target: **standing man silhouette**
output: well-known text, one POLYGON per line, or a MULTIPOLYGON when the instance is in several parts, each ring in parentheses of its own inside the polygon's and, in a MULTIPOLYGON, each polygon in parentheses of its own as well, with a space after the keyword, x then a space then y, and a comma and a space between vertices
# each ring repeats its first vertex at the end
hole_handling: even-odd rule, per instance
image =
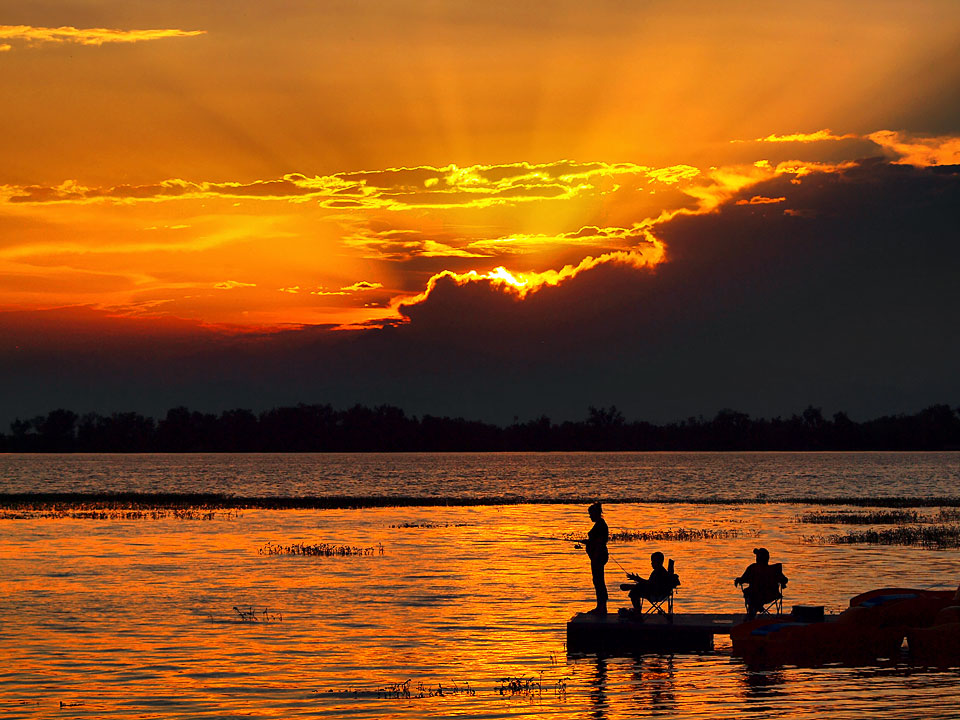
POLYGON ((585 544, 586 553, 590 559, 592 578, 596 594, 596 607, 588 612, 592 614, 605 617, 607 610, 608 591, 605 584, 604 567, 609 558, 607 546, 609 534, 608 527, 602 516, 602 505, 598 502, 588 507, 588 514, 594 524, 588 534, 588 538, 585 544))

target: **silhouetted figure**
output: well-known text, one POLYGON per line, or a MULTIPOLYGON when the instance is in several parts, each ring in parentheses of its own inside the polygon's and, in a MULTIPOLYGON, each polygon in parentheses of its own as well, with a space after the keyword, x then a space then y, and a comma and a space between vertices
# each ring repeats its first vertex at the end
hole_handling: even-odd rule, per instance
POLYGON ((590 517, 595 523, 589 532, 585 547, 586 553, 590 559, 592 578, 596 593, 597 605, 589 613, 599 615, 607 615, 607 608, 608 592, 605 584, 604 569, 609 557, 607 547, 609 534, 608 527, 602 516, 602 504, 596 502, 587 509, 590 517))
POLYGON ((781 564, 769 565, 769 551, 764 548, 755 548, 753 552, 757 561, 749 565, 742 575, 734 580, 735 586, 748 585, 742 589, 746 603, 748 619, 753 619, 757 613, 762 612, 765 606, 781 597, 781 588, 786 586, 788 581, 783 574, 781 564))
POLYGON ((635 583, 625 583, 620 586, 622 590, 628 591, 633 607, 638 613, 642 613, 643 601, 659 602, 665 599, 680 583, 678 576, 670 570, 664 567, 664 556, 662 552, 657 551, 651 554, 651 564, 652 570, 647 580, 636 574, 627 572, 627 576, 635 583))

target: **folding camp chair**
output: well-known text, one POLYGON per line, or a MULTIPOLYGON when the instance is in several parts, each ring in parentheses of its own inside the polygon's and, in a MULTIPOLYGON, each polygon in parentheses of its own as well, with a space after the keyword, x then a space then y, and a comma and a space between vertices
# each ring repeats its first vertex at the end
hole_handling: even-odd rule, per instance
MULTIPOLYGON (((673 605, 676 587, 680 585, 680 581, 674 570, 675 569, 674 560, 670 559, 668 565, 668 578, 664 586, 656 588, 659 592, 639 595, 639 611, 643 614, 654 614, 672 617, 673 613, 673 605), (644 599, 649 604, 647 608, 643 608, 644 599)), ((625 584, 620 587, 628 591, 635 586, 625 584)))
MULTIPOLYGON (((767 566, 767 572, 770 576, 770 582, 761 582, 761 587, 756 589, 765 591, 763 600, 757 612, 758 615, 770 615, 775 610, 776 614, 782 614, 784 585, 779 579, 783 577, 782 568, 782 563, 767 566)), ((745 589, 744 595, 745 608, 749 614, 750 608, 750 602, 745 589)))
MULTIPOLYGON (((761 607, 758 612, 759 615, 782 614, 783 600, 782 593, 778 597, 761 607), (775 614, 770 612, 775 609, 775 614)), ((748 611, 749 609, 749 604, 745 601, 748 611)))
POLYGON ((650 605, 643 611, 643 614, 653 614, 673 616, 673 604, 675 591, 672 587, 668 593, 657 598, 656 596, 649 596, 645 598, 650 605), (666 609, 663 608, 666 604, 666 609))

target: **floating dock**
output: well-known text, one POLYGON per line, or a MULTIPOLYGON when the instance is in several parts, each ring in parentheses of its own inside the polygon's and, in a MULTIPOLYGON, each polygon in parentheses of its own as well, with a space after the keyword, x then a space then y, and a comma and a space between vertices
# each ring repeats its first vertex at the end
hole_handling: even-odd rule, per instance
MULTIPOLYGON (((567 651, 573 653, 691 652, 710 651, 714 646, 714 635, 730 635, 731 628, 747 620, 744 613, 721 614, 717 613, 682 613, 670 615, 649 614, 642 616, 642 621, 635 616, 622 616, 615 613, 601 616, 578 612, 567 624, 567 651)), ((764 617, 789 622, 794 616, 785 614, 764 617)), ((824 618, 828 621, 834 618, 824 618)))
POLYGON ((669 615, 645 614, 642 621, 635 617, 621 616, 615 613, 601 616, 578 612, 567 624, 567 650, 572 653, 649 652, 675 652, 708 651, 713 649, 715 634, 729 635, 732 627, 744 621, 746 617, 744 613, 732 614, 700 614, 686 613, 669 615))

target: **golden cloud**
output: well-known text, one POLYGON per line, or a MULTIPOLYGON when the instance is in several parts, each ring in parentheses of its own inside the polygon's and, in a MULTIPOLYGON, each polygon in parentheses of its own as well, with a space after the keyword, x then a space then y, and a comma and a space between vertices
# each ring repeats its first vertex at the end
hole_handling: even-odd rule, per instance
POLYGON ((75 203, 157 201, 177 199, 201 199, 213 197, 250 198, 296 202, 315 201, 330 209, 390 210, 482 208, 548 200, 569 200, 587 192, 605 193, 618 189, 609 179, 628 176, 634 185, 673 185, 696 178, 701 172, 692 166, 683 165, 655 168, 629 163, 615 163, 559 161, 539 164, 521 163, 494 165, 394 168, 311 177, 300 173, 289 173, 280 178, 246 183, 194 181, 174 178, 151 184, 87 187, 73 180, 54 185, 0 186, 0 200, 13 203, 39 203, 60 202, 75 203))
POLYGON ((783 196, 773 198, 759 195, 755 195, 748 200, 746 199, 737 200, 736 205, 749 205, 772 204, 781 203, 787 199, 783 196))
POLYGON ((908 138, 905 133, 890 131, 878 131, 866 136, 873 142, 899 156, 895 163, 900 164, 907 164, 919 167, 960 164, 960 138, 953 136, 943 136, 919 138, 908 138))
MULTIPOLYGON (((328 291, 321 287, 314 291, 309 294, 321 296, 342 296, 351 294, 379 289, 383 287, 382 283, 366 281, 359 281, 350 285, 341 287, 338 291, 328 291)), ((293 289, 284 289, 288 292, 293 289)))
MULTIPOLYGON (((782 176, 798 184, 809 174, 841 171, 858 163, 818 163, 794 159, 776 164, 764 160, 701 170, 684 164, 657 168, 627 163, 578 162, 563 160, 550 163, 398 168, 311 176, 299 173, 248 182, 199 182, 174 178, 151 184, 90 187, 69 180, 58 185, 0 186, 9 217, 55 216, 48 203, 62 203, 66 233, 35 233, 0 251, 0 261, 95 268, 142 267, 133 253, 210 249, 239 240, 245 244, 237 250, 257 273, 244 282, 209 277, 210 264, 183 274, 177 258, 161 258, 166 276, 143 283, 159 294, 149 312, 172 315, 187 306, 160 305, 170 293, 169 278, 190 282, 189 287, 225 290, 260 287, 270 292, 249 292, 277 318, 299 300, 305 309, 298 318, 309 322, 321 308, 333 322, 358 318, 387 324, 403 320, 402 307, 422 302, 442 278, 461 284, 482 282, 521 298, 608 262, 649 269, 664 260, 664 246, 657 240, 657 226, 681 214, 694 215, 713 212, 726 202, 748 205, 783 203, 780 192, 759 193, 759 184, 782 176), (175 200, 199 200, 200 209, 143 205, 122 213, 144 236, 122 232, 114 204, 158 203, 175 200), (484 208, 494 204, 517 204, 516 211, 478 214, 421 212, 422 208, 484 208), (87 223, 110 220, 109 234, 77 234, 74 216, 87 223), (264 238, 290 237, 291 257, 278 258, 264 238), (577 199, 568 206, 523 207, 518 204, 535 199, 549 204, 560 198, 577 199), (338 269, 351 274, 329 276, 323 258, 355 264, 338 269), (345 204, 361 212, 325 213, 323 205, 345 204), (240 198, 255 206, 241 215, 227 206, 240 198), (367 260, 418 263, 400 270, 367 260), (312 281, 303 276, 305 258, 310 258, 312 281), (264 208, 262 202, 293 203, 282 207, 264 208), (414 291, 384 290, 384 285, 414 291), (387 214, 383 209, 414 212, 387 214), (332 296, 327 300, 315 300, 309 296, 332 296), (351 281, 375 272, 369 280, 351 281)), ((207 291, 203 303, 196 299, 187 311, 205 319, 214 311, 246 324, 252 316, 222 309, 232 295, 207 291)))
POLYGON ((247 283, 238 281, 228 280, 229 281, 218 282, 213 285, 214 288, 220 290, 229 290, 247 287, 256 287, 256 283, 247 283))
POLYGON ((360 281, 348 286, 342 287, 341 290, 347 292, 360 292, 378 289, 383 287, 382 283, 366 281, 360 281))
MULTIPOLYGON (((827 128, 810 133, 794 133, 782 135, 773 134, 760 138, 755 138, 752 142, 775 143, 808 143, 828 141, 835 141, 851 139, 857 139, 861 136, 854 134, 849 134, 837 135, 827 128)), ((737 143, 748 142, 750 141, 734 140, 730 142, 737 143)))
POLYGON ((518 233, 503 237, 474 240, 465 247, 489 255, 507 255, 522 254, 546 248, 556 248, 560 246, 606 247, 628 245, 650 241, 649 232, 638 224, 632 227, 610 227, 584 226, 576 231, 554 234, 530 234, 518 233))
POLYGON ((424 291, 411 297, 395 298, 390 307, 397 312, 401 312, 404 307, 424 302, 435 289, 438 283, 444 279, 449 279, 460 285, 479 282, 488 283, 492 286, 514 294, 522 298, 545 287, 556 286, 580 273, 606 263, 626 265, 637 268, 651 267, 664 260, 664 249, 661 243, 653 242, 648 249, 612 252, 596 257, 586 257, 576 265, 568 264, 557 270, 521 272, 510 271, 501 265, 486 273, 474 271, 459 273, 447 270, 433 275, 428 281, 424 291))
MULTIPOLYGON (((773 167, 768 161, 759 161, 749 165, 742 165, 713 168, 702 177, 704 181, 684 188, 682 192, 698 200, 698 207, 694 210, 683 209, 664 214, 653 222, 662 222, 678 214, 698 214, 712 211, 750 187, 766 180, 785 175, 793 175, 792 183, 799 183, 801 178, 812 173, 833 173, 857 167, 858 162, 825 163, 796 160, 782 162, 773 167)), ((745 201, 754 204, 765 202, 779 202, 779 200, 768 198, 764 200, 745 201)))
MULTIPOLYGON (((666 259, 666 248, 654 235, 655 227, 681 214, 696 215, 710 213, 754 185, 781 176, 793 176, 791 183, 802 182, 801 178, 814 173, 836 173, 859 166, 857 162, 826 163, 791 161, 772 166, 768 161, 759 161, 751 165, 714 168, 699 177, 699 182, 683 188, 683 192, 698 200, 697 207, 662 212, 658 217, 645 219, 628 228, 586 226, 575 232, 553 235, 517 235, 491 240, 474 241, 470 246, 485 250, 506 248, 515 249, 519 253, 541 243, 546 245, 582 239, 592 242, 615 241, 640 243, 634 247, 587 257, 576 265, 568 264, 557 270, 518 272, 501 265, 488 272, 473 271, 462 273, 446 270, 435 274, 429 279, 423 292, 410 296, 393 298, 389 307, 393 314, 382 321, 388 323, 404 317, 403 308, 425 302, 441 280, 448 279, 459 285, 482 282, 522 298, 545 287, 554 286, 605 263, 617 263, 639 268, 652 268, 666 259)), ((736 200, 737 205, 764 205, 785 202, 786 198, 755 195, 747 199, 736 200)), ((802 213, 786 210, 787 214, 798 215, 802 213)))
MULTIPOLYGON (((191 37, 206 34, 205 30, 191 31, 171 29, 124 30, 103 28, 79 28, 68 26, 54 28, 23 25, 0 25, 0 39, 24 41, 29 44, 54 43, 71 43, 89 46, 100 46, 107 43, 131 43, 181 37, 191 37)), ((7 44, 4 49, 9 50, 11 46, 7 44)))
POLYGON ((362 228, 342 240, 348 246, 361 249, 366 259, 383 259, 397 261, 406 261, 416 257, 455 257, 474 258, 487 257, 488 253, 471 251, 455 245, 450 237, 432 236, 418 230, 388 228, 384 229, 362 228))

